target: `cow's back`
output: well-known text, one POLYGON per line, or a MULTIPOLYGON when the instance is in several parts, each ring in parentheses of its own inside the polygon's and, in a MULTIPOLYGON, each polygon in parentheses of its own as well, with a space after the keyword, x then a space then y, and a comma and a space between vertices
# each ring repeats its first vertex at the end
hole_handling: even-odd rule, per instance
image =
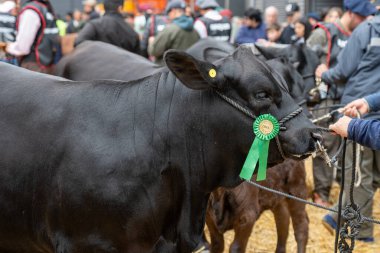
POLYGON ((97 41, 86 41, 75 48, 75 50, 70 54, 64 57, 56 66, 56 75, 72 80, 79 81, 108 79, 128 81, 140 79, 151 75, 160 71, 162 68, 156 65, 145 58, 130 52, 109 44, 97 41))

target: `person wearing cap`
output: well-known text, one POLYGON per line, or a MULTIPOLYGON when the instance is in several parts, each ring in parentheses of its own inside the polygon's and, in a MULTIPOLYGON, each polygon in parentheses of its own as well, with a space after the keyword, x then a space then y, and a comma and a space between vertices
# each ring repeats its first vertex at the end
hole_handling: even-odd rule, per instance
POLYGON ((257 40, 262 39, 266 39, 266 27, 264 23, 262 22, 262 18, 261 11, 257 9, 253 8, 248 8, 244 13, 244 25, 239 29, 235 42, 238 44, 255 43, 257 40))
POLYGON ((56 59, 55 56, 57 49, 59 46, 59 31, 56 25, 56 20, 53 8, 49 0, 28 0, 22 8, 17 18, 17 34, 15 42, 9 43, 6 48, 6 52, 18 58, 22 68, 44 73, 52 73, 54 63, 56 59))
POLYGON ((230 20, 222 15, 215 9, 220 7, 218 3, 214 0, 197 0, 196 3, 200 10, 201 17, 196 20, 194 24, 194 28, 199 34, 201 38, 211 37, 216 40, 225 41, 229 42, 231 38, 231 32, 232 28, 230 20))
MULTIPOLYGON (((373 18, 362 22, 353 32, 348 40, 346 45, 339 54, 337 58, 337 63, 333 68, 327 69, 326 65, 319 66, 316 71, 316 76, 321 77, 324 82, 329 84, 334 83, 345 83, 343 93, 339 103, 343 104, 347 104, 357 99, 379 92, 380 88, 380 15, 377 15, 373 18)), ((373 194, 380 182, 380 167, 379 163, 380 159, 380 151, 376 151, 364 146, 361 152, 360 167, 362 177, 360 185, 354 189, 354 198, 356 203, 360 206, 362 214, 368 217, 372 217, 373 194)), ((376 12, 376 8, 368 1, 364 0, 345 0, 345 8, 361 16, 356 19, 363 19, 367 16, 376 12)), ((373 223, 363 223, 357 239, 366 242, 373 242, 373 223)), ((347 185, 350 186, 351 172, 350 168, 353 159, 351 151, 353 144, 347 146, 347 155, 346 160, 347 168, 346 173, 347 185)), ((330 213, 323 218, 323 224, 329 229, 333 229, 336 225, 337 215, 330 213)), ((380 112, 373 111, 364 115, 362 119, 373 120, 380 120, 380 112)), ((348 187, 345 191, 347 197, 350 195, 348 187)), ((380 6, 380 1, 376 1, 376 5, 380 6)), ((352 22, 358 22, 358 20, 352 20, 352 22)), ((345 197, 344 201, 348 203, 348 201, 345 197)))
POLYGON ((84 12, 90 21, 91 20, 96 19, 100 17, 99 13, 97 11, 96 13, 95 7, 97 3, 97 1, 95 0, 86 0, 82 2, 83 6, 83 10, 84 12))
POLYGON ((134 53, 140 53, 140 47, 139 36, 133 29, 130 25, 125 22, 121 13, 123 4, 123 0, 104 0, 105 15, 100 18, 89 21, 79 33, 75 41, 75 46, 87 40, 100 41, 114 45, 134 53))
MULTIPOLYGON (((374 9, 360 7, 365 3, 369 5, 369 1, 355 0, 345 0, 345 11, 341 18, 332 23, 318 23, 315 27, 315 29, 307 40, 307 46, 320 54, 320 63, 329 68, 335 67, 338 62, 338 56, 347 43, 350 36, 353 31, 368 15, 373 14, 374 9)), ((316 203, 327 205, 332 184, 334 180, 333 175, 333 171, 326 164, 322 157, 314 157, 313 162, 314 184, 315 186, 313 198, 316 203)), ((325 90, 321 91, 323 101, 321 106, 330 106, 339 103, 344 89, 344 83, 333 83, 331 79, 327 89, 326 83, 318 86, 325 90)), ((330 155, 336 154, 341 139, 337 136, 334 137, 325 132, 323 143, 330 155)), ((329 110, 319 110, 314 117, 319 117, 327 113, 329 110)), ((327 127, 329 122, 322 122, 322 127, 327 127)))
MULTIPOLYGON (((8 0, 6 1, 1 3, 0 6, 0 61, 9 62, 10 64, 10 59, 6 53, 5 50, 6 44, 15 41, 16 33, 16 15, 14 15, 16 7, 16 4, 14 0, 8 0)), ((11 59, 14 60, 14 58, 11 59)))
POLYGON ((171 0, 167 5, 165 11, 171 23, 166 26, 163 31, 160 32, 149 46, 148 51, 150 55, 156 57, 156 63, 163 65, 163 55, 167 50, 172 49, 186 50, 199 40, 199 34, 195 31, 193 26, 194 22, 192 18, 185 15, 186 2, 179 0, 171 0))
POLYGON ((299 5, 296 3, 288 3, 285 8, 288 22, 288 25, 284 28, 279 41, 282 44, 291 44, 292 42, 292 37, 294 38, 295 33, 294 28, 294 23, 301 18, 302 15, 300 9, 299 5))
POLYGON ((312 26, 316 25, 317 23, 321 21, 320 15, 318 13, 314 12, 309 12, 306 16, 309 22, 312 26))

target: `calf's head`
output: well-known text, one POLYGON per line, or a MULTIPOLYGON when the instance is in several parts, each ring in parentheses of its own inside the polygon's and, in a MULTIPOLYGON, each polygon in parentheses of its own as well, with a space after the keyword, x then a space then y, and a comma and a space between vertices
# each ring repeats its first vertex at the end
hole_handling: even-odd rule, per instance
MULTIPOLYGON (((250 111, 256 116, 269 113, 276 117, 279 121, 299 108, 297 104, 290 95, 286 83, 282 77, 269 66, 254 56, 251 49, 246 47, 240 47, 232 54, 213 63, 198 60, 184 52, 174 50, 170 50, 166 53, 165 58, 166 63, 171 72, 187 87, 194 90, 201 90, 209 93, 213 90, 223 94, 234 100, 237 103, 250 111)), ((288 129, 285 131, 281 131, 279 135, 279 141, 286 157, 297 158, 302 158, 315 150, 315 141, 314 137, 315 127, 304 115, 300 114, 283 124, 288 129)), ((221 115, 221 117, 227 118, 229 124, 234 126, 225 131, 235 132, 234 141, 242 144, 241 152, 246 154, 254 138, 252 128, 253 119, 249 118, 243 113, 236 108, 234 115, 221 115)), ((275 141, 271 141, 269 156, 268 160, 269 164, 275 164, 283 160, 275 141)), ((221 99, 215 98, 220 104, 227 103, 221 99)))

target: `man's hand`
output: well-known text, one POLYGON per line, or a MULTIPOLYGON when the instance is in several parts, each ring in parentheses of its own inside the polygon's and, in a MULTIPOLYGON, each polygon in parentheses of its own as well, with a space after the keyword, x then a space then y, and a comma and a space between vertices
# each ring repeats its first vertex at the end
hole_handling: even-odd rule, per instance
POLYGON ((317 68, 315 72, 316 77, 321 78, 323 73, 328 70, 327 66, 324 64, 320 64, 317 68))
POLYGON ((329 129, 333 130, 334 132, 342 137, 347 137, 348 135, 348 126, 352 119, 346 116, 341 117, 336 123, 329 126, 329 129))
POLYGON ((347 116, 353 117, 357 117, 357 110, 361 115, 365 114, 369 112, 369 106, 366 100, 362 98, 353 101, 345 106, 344 109, 344 114, 347 116))

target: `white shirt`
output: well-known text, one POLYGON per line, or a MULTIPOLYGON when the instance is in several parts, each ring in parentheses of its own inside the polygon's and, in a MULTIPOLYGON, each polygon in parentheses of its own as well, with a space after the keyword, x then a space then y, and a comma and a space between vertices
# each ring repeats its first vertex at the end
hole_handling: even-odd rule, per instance
POLYGON ((27 9, 20 15, 19 20, 19 24, 17 36, 15 42, 9 44, 7 48, 7 52, 15 56, 21 56, 28 55, 34 42, 38 32, 41 26, 40 16, 33 10, 27 9))
MULTIPOLYGON (((200 38, 204 38, 208 37, 207 28, 204 23, 201 20, 197 19, 194 24, 194 28, 198 33, 200 37, 200 38)), ((220 12, 213 10, 209 10, 211 11, 206 12, 204 16, 203 17, 211 19, 217 21, 221 20, 224 18, 218 13, 220 12)))

